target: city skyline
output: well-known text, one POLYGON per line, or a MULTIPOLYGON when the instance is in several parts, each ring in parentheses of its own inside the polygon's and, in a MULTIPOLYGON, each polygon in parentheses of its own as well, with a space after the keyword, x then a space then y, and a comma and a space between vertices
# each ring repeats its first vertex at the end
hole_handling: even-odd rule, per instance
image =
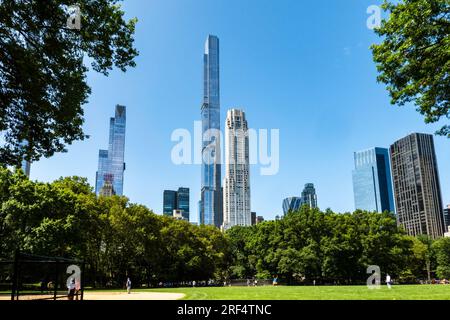
MULTIPOLYGON (((338 9, 338 4, 331 4, 324 13, 323 5, 314 3, 277 6, 277 12, 265 21, 267 7, 263 2, 254 8, 250 3, 169 4, 170 2, 159 5, 124 3, 124 10, 131 16, 138 16, 136 42, 142 54, 137 60, 138 68, 125 74, 114 72, 106 79, 90 73, 88 79, 93 88, 93 94, 85 108, 86 120, 84 128, 91 138, 68 147, 68 152, 32 164, 31 178, 49 182, 63 176, 77 175, 87 177, 94 186, 98 149, 107 144, 107 119, 111 112, 111 106, 119 102, 128 106, 127 151, 127 169, 124 193, 134 202, 142 203, 160 214, 161 194, 166 187, 184 185, 194 191, 191 198, 191 212, 195 213, 200 195, 199 166, 175 166, 170 162, 171 132, 178 128, 191 129, 193 121, 200 120, 198 109, 201 103, 202 63, 201 54, 205 37, 209 33, 218 35, 222 42, 221 76, 222 106, 245 105, 253 126, 257 128, 281 128, 281 160, 280 173, 273 177, 252 176, 252 209, 270 219, 281 213, 280 201, 298 190, 302 186, 297 181, 315 181, 321 207, 341 212, 354 211, 351 171, 353 167, 352 155, 354 151, 377 145, 387 146, 412 131, 433 133, 439 125, 425 125, 421 116, 411 107, 398 108, 389 106, 389 98, 383 86, 376 83, 376 72, 368 47, 379 40, 365 25, 368 2, 362 1, 357 3, 339 3, 340 15, 330 14, 338 9), (236 6, 239 12, 250 12, 239 27, 225 22, 236 15, 236 6), (286 18, 299 9, 312 13, 301 21, 286 18), (170 24, 163 18, 168 16, 177 22, 170 24), (327 85, 327 94, 323 95, 324 78, 327 85), (322 26, 314 21, 327 21, 322 26), (267 42, 275 44, 269 50, 267 42), (196 19, 200 15, 206 19, 196 19), (299 136, 302 146, 298 146, 299 136)), ((450 167, 444 160, 450 157, 449 140, 442 137, 435 137, 436 151, 439 165, 444 203, 450 203, 450 167)), ((223 107, 221 117, 227 111, 223 107)))

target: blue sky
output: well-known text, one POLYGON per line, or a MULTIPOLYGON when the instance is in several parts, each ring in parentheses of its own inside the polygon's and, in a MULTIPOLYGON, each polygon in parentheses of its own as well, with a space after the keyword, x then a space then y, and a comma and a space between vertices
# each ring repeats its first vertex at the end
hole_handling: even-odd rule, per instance
MULTIPOLYGON (((87 80, 94 90, 85 109, 85 132, 92 136, 88 141, 74 143, 67 152, 33 164, 30 178, 49 182, 61 176, 83 175, 94 185, 99 149, 107 148, 109 118, 114 115, 114 106, 121 103, 127 106, 126 170, 124 191, 132 202, 144 204, 161 214, 163 189, 191 188, 191 221, 197 221, 197 204, 200 194, 200 165, 176 166, 171 162, 171 150, 175 144, 171 139, 172 130, 183 128, 193 131, 194 121, 200 120, 200 108, 202 100, 202 64, 204 43, 208 34, 218 35, 221 42, 221 92, 222 124, 228 108, 239 107, 245 109, 250 128, 280 129, 280 172, 274 176, 261 176, 257 167, 251 167, 252 209, 269 220, 282 212, 281 205, 283 198, 300 194, 305 183, 311 182, 316 185, 319 205, 322 209, 331 208, 339 213, 354 210, 352 183, 353 152, 375 146, 387 147, 396 140, 412 132, 434 133, 439 125, 425 125, 421 116, 410 106, 400 108, 390 105, 384 86, 376 83, 376 71, 368 46, 380 40, 366 27, 367 9, 370 5, 381 4, 381 0, 266 1, 261 0, 125 0, 123 6, 128 18, 137 17, 136 45, 140 52, 136 68, 125 73, 113 72, 107 77, 91 72, 87 80)), ((450 140, 437 136, 435 140, 444 202, 450 204, 450 140)))

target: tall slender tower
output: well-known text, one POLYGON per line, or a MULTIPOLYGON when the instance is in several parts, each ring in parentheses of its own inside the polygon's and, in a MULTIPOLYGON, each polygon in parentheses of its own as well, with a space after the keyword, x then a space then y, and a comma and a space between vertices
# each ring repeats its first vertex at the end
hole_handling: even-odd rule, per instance
POLYGON ((413 236, 422 235, 427 235, 434 239, 443 236, 444 230, 444 223, 442 199, 433 136, 426 134, 414 133, 394 143, 390 148, 395 204, 397 211, 398 223, 404 227, 409 235, 413 236))
POLYGON ((109 147, 108 150, 99 150, 99 164, 96 176, 96 194, 98 195, 102 192, 102 188, 106 185, 108 190, 108 194, 123 195, 123 185, 125 165, 124 159, 125 143, 126 115, 126 107, 124 106, 117 105, 115 111, 115 117, 110 119, 109 147))
POLYGON ((223 227, 225 230, 235 226, 252 226, 250 202, 250 182, 249 145, 248 126, 244 111, 233 109, 228 111, 227 115, 225 133, 225 163, 226 167, 225 171, 224 188, 224 220, 223 227))
POLYGON ((199 224, 214 225, 219 228, 223 222, 223 210, 222 199, 221 176, 220 115, 220 83, 219 60, 219 39, 215 36, 209 35, 205 43, 204 64, 204 99, 201 111, 203 140, 202 143, 202 166, 201 199, 199 203, 199 224))

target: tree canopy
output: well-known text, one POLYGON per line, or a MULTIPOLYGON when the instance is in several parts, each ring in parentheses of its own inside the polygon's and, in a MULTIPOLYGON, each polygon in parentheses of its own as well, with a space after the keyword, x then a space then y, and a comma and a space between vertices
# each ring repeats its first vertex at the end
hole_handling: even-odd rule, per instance
POLYGON ((105 75, 115 67, 123 71, 135 65, 134 58, 139 54, 133 46, 136 18, 126 22, 118 0, 1 0, 0 5, 0 106, 0 163, 11 165, 18 165, 22 159, 36 161, 43 157, 51 157, 54 153, 65 151, 66 145, 87 137, 82 128, 84 117, 83 107, 91 92, 86 80, 89 60, 92 69, 105 75), (73 5, 80 6, 81 30, 71 29, 66 25, 73 5))
MULTIPOLYGON (((384 39, 381 43, 372 46, 374 60, 379 72, 378 81, 385 84, 394 104, 403 105, 411 101, 417 106, 417 110, 425 117, 425 123, 435 123, 442 119, 450 119, 450 0, 406 0, 395 2, 385 0, 383 8, 391 17, 383 21, 381 26, 374 31, 384 39)), ((450 125, 444 125, 438 133, 450 137, 450 125)))
POLYGON ((425 237, 411 238, 398 226, 394 214, 359 211, 341 214, 304 207, 276 221, 269 221, 250 227, 234 227, 224 233, 212 226, 198 226, 168 217, 157 215, 145 206, 132 203, 125 197, 97 197, 85 178, 75 177, 61 178, 51 183, 43 183, 29 180, 19 169, 15 172, 0 167, 0 259, 12 259, 16 250, 30 254, 78 259, 86 262, 85 279, 87 285, 99 287, 119 287, 125 282, 126 276, 132 276, 134 284, 156 285, 160 283, 176 283, 215 280, 217 284, 225 280, 254 278, 267 279, 277 275, 284 284, 306 284, 314 282, 328 284, 364 284, 368 277, 366 270, 369 265, 379 265, 384 276, 387 272, 398 282, 413 283, 433 277, 450 278, 450 243, 448 238, 435 241, 425 237))

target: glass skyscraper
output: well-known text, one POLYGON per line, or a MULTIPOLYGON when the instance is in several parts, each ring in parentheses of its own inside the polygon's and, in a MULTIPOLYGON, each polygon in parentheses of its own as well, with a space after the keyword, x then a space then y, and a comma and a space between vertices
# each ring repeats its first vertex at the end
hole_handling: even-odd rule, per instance
POLYGON ((182 217, 184 220, 189 221, 190 219, 190 198, 189 194, 191 189, 182 187, 175 191, 169 190, 165 190, 163 196, 163 214, 167 216, 173 217, 174 210, 178 210, 181 211, 182 217))
POLYGON ((202 134, 203 138, 202 145, 202 159, 201 198, 199 205, 199 224, 214 225, 219 228, 223 222, 222 192, 221 183, 221 167, 220 124, 220 83, 219 60, 219 39, 215 36, 209 35, 205 43, 204 62, 204 99, 201 111, 202 123, 202 134))
POLYGON ((96 183, 95 188, 97 196, 102 193, 102 189, 106 184, 110 194, 111 193, 117 195, 123 195, 123 187, 125 164, 124 160, 125 142, 126 118, 126 107, 124 106, 117 105, 115 111, 115 117, 110 119, 109 145, 108 150, 99 150, 99 157, 98 170, 96 176, 96 183))
POLYGON ((435 151, 433 136, 428 134, 413 133, 404 138, 397 141, 390 148, 390 152, 394 194, 398 223, 404 227, 408 234, 412 236, 423 235, 427 235, 434 239, 442 237, 445 229, 444 222, 443 208, 438 169, 435 151))
POLYGON ((373 212, 385 212, 383 211, 395 212, 392 184, 389 156, 389 150, 384 148, 371 148, 371 149, 360 151, 354 153, 354 162, 355 168, 353 172, 353 184, 355 208, 373 212))
POLYGON ((165 190, 163 196, 163 215, 172 217, 173 215, 173 211, 177 209, 177 194, 175 191, 169 190, 165 190))
POLYGON ((289 211, 296 211, 300 209, 302 205, 302 199, 299 197, 290 197, 283 200, 283 212, 285 216, 289 211))
POLYGON ((189 188, 179 188, 177 192, 177 209, 182 211, 182 215, 185 220, 189 221, 190 219, 190 198, 189 194, 190 192, 189 188))

